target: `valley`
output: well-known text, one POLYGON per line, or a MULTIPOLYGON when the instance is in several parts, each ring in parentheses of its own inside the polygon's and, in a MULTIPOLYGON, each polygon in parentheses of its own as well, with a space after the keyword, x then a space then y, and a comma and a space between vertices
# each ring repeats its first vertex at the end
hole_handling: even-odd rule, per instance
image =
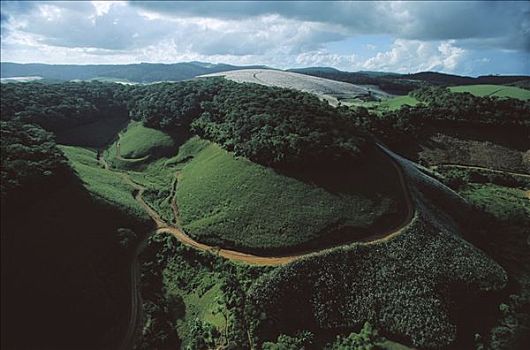
MULTIPOLYGON (((121 278, 112 297, 123 301, 102 324, 116 324, 114 334, 96 339, 107 347, 147 349, 175 346, 194 349, 238 346, 251 349, 270 346, 288 339, 301 343, 310 337, 315 349, 362 336, 383 349, 432 348, 466 348, 475 342, 474 334, 482 334, 481 342, 524 343, 525 313, 530 287, 525 247, 529 209, 527 193, 530 186, 524 141, 503 136, 511 129, 524 134, 528 128, 527 99, 514 88, 499 97, 481 97, 483 90, 471 86, 478 96, 439 87, 420 88, 405 96, 338 104, 345 94, 366 94, 366 90, 338 90, 309 76, 259 71, 271 81, 247 82, 249 72, 236 70, 220 74, 231 78, 202 77, 186 82, 128 86, 101 82, 46 84, 30 83, 2 84, 3 132, 13 138, 21 124, 28 130, 15 141, 1 147, 15 157, 31 148, 47 150, 40 156, 29 155, 22 165, 35 160, 53 182, 43 188, 59 192, 62 171, 68 173, 75 191, 63 193, 55 205, 42 213, 69 211, 74 193, 82 192, 88 209, 66 218, 60 226, 61 238, 72 231, 74 218, 107 228, 109 242, 93 268, 106 284, 121 278), (498 338, 508 322, 516 322, 511 337, 498 338), (17 104, 29 93, 36 108, 17 104), (74 101, 70 110, 56 105, 54 100, 74 101), (121 262, 113 271, 107 262, 119 258, 121 262), (105 210, 116 211, 116 223, 108 218, 105 210), (62 112, 77 117, 62 119, 62 112), (337 100, 330 104, 325 93, 337 100), (508 310, 499 316, 498 307, 508 310)), ((46 198, 42 187, 13 187, 9 198, 46 198)), ((4 225, 9 232, 34 209, 23 209, 4 225)), ((14 184, 27 179, 12 170, 2 174, 14 184)), ((91 234, 84 234, 97 247, 104 240, 91 234)), ((54 225, 45 223, 41 230, 53 237, 54 225)), ((8 158, 8 166, 19 167, 16 158, 8 158)), ((41 178, 28 170, 28 179, 41 178)), ((46 204, 38 199, 36 210, 46 204)))

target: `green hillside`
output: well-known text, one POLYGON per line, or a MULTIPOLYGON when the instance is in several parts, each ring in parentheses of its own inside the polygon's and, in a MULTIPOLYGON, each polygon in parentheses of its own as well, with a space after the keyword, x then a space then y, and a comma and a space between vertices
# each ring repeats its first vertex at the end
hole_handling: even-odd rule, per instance
POLYGON ((417 99, 408 95, 404 95, 406 96, 401 96, 386 100, 382 102, 379 106, 381 108, 385 108, 391 110, 395 110, 400 108, 405 105, 412 106, 416 106, 419 102, 417 99))
MULTIPOLYGON (((225 247, 240 247, 253 250, 288 248, 316 243, 319 247, 350 240, 369 234, 373 228, 391 225, 401 216, 397 209, 402 200, 398 177, 390 162, 378 152, 373 151, 373 160, 363 165, 363 171, 353 168, 345 168, 341 171, 315 168, 310 170, 316 176, 312 179, 299 179, 281 174, 272 169, 232 155, 215 144, 211 143, 196 155, 182 171, 177 188, 177 198, 182 222, 186 231, 198 240, 225 247)), ((190 143, 200 142, 192 138, 184 148, 191 149, 190 143)))
POLYGON ((145 212, 132 195, 133 188, 122 181, 120 177, 109 170, 104 169, 101 164, 97 161, 96 152, 79 147, 69 146, 59 146, 68 159, 72 167, 83 182, 88 191, 94 196, 103 200, 111 204, 136 217, 139 217, 147 220, 148 218, 145 212))
POLYGON ((456 86, 448 88, 453 92, 468 92, 476 96, 494 96, 508 98, 513 98, 523 100, 530 100, 530 91, 513 86, 495 85, 467 85, 463 86, 456 86))
POLYGON ((161 131, 143 126, 142 123, 136 122, 131 122, 124 133, 121 136, 119 141, 121 158, 141 158, 147 156, 165 152, 174 148, 174 143, 171 137, 167 134, 161 131))

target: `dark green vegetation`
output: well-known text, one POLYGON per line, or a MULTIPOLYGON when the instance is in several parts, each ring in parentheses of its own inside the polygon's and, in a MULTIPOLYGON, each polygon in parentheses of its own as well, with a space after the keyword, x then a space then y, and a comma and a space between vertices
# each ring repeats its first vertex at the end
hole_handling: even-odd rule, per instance
POLYGON ((215 245, 270 252, 323 248, 338 243, 345 245, 278 267, 254 267, 230 262, 210 253, 189 249, 167 234, 155 234, 148 238, 141 258, 143 314, 137 345, 141 349, 173 348, 292 349, 403 348, 389 339, 424 348, 467 348, 518 349, 528 344, 529 266, 527 249, 528 226, 528 177, 485 169, 438 166, 434 175, 466 197, 472 206, 405 161, 399 161, 415 202, 416 218, 397 235, 374 244, 343 243, 393 228, 403 217, 404 203, 394 167, 386 155, 374 149, 372 136, 414 154, 429 166, 443 163, 435 151, 449 136, 432 137, 432 132, 455 132, 443 162, 474 160, 482 148, 493 148, 489 162, 502 158, 496 169, 524 172, 524 143, 496 138, 496 147, 488 147, 488 130, 515 130, 522 135, 528 128, 528 102, 456 93, 440 88, 423 89, 374 109, 340 107, 336 109, 305 93, 214 79, 135 86, 105 83, 29 84, 2 84, 2 283, 3 328, 2 347, 43 348, 116 348, 126 325, 130 299, 129 264, 139 238, 151 231, 145 211, 135 197, 141 187, 144 201, 167 222, 183 226, 192 237, 215 245), (414 148, 430 136, 434 140, 429 158, 414 148), (57 148, 51 135, 32 122, 54 133, 62 144, 57 148), (474 128, 481 140, 471 139, 466 128, 474 128), (37 333, 27 338, 28 328, 37 333), (481 144, 472 149, 470 140, 481 144))
POLYGON ((362 149, 366 142, 359 134, 355 126, 347 116, 338 113, 326 103, 309 94, 286 89, 272 89, 261 85, 225 83, 225 88, 221 89, 212 100, 202 104, 203 111, 199 118, 193 122, 192 127, 198 134, 219 144, 226 149, 259 163, 285 168, 302 167, 307 164, 318 161, 325 167, 328 163, 333 163, 357 160, 362 157, 362 149))
POLYGON ((126 158, 140 158, 153 155, 154 156, 161 154, 171 154, 175 149, 174 143, 171 137, 165 133, 159 130, 145 127, 140 123, 131 123, 119 138, 120 152, 121 157, 126 158))
MULTIPOLYGON (((322 168, 318 165, 305 169, 308 178, 294 178, 228 153, 215 144, 208 144, 183 168, 177 185, 177 196, 183 228, 192 236, 209 244, 246 250, 278 253, 285 250, 316 249, 358 239, 383 230, 391 225, 396 225, 405 214, 404 199, 396 171, 385 156, 374 149, 366 154, 370 161, 362 163, 363 171, 359 173, 356 162, 339 168, 322 168)), ((199 148, 194 145, 202 140, 193 138, 186 144, 187 148, 199 148)))
POLYGON ((476 78, 446 74, 434 72, 423 72, 411 74, 404 74, 377 72, 348 72, 326 67, 309 67, 311 68, 291 69, 289 71, 355 84, 368 85, 376 85, 381 89, 389 93, 399 95, 405 95, 418 88, 432 85, 439 86, 465 85, 484 84, 507 84, 525 82, 530 81, 529 76, 481 76, 476 78))
POLYGON ((467 92, 479 97, 488 96, 494 96, 502 98, 513 98, 523 100, 530 100, 530 91, 517 87, 512 86, 494 85, 470 85, 466 86, 455 86, 450 88, 451 92, 467 92))
POLYGON ((0 65, 2 78, 29 76, 39 76, 43 78, 56 81, 73 80, 92 80, 115 81, 124 81, 142 83, 150 83, 160 81, 178 81, 190 79, 200 75, 232 70, 248 68, 267 68, 263 66, 250 66, 246 67, 223 64, 213 64, 198 62, 188 62, 172 64, 152 64, 144 63, 140 64, 118 65, 59 65, 37 64, 22 64, 3 62, 0 65))
MULTIPOLYGON (((431 139, 440 133, 466 140, 487 140, 492 138, 497 143, 526 152, 525 140, 530 132, 530 102, 510 98, 484 97, 479 97, 466 93, 451 93, 449 89, 434 87, 427 87, 415 91, 410 95, 422 103, 412 106, 405 105, 396 110, 384 110, 373 113, 362 107, 355 108, 355 112, 352 116, 359 127, 366 129, 390 146, 413 159, 419 159, 419 153, 426 147, 432 147, 435 142, 431 139)), ((442 144, 438 148, 444 149, 442 144)))
POLYGON ((489 316, 487 320, 488 327, 483 330, 477 338, 477 348, 496 349, 524 349, 530 347, 530 319, 528 310, 530 309, 530 258, 528 254, 528 238, 530 234, 530 206, 529 201, 530 177, 519 176, 515 175, 494 173, 472 169, 456 169, 449 167, 437 169, 443 176, 443 180, 459 191, 475 208, 475 213, 467 223, 471 233, 467 238, 502 265, 510 277, 509 284, 501 298, 496 300, 497 312, 495 316, 489 316))
POLYGON ((128 304, 128 251, 120 243, 120 231, 144 233, 148 227, 145 222, 91 193, 91 186, 85 187, 55 144, 52 135, 35 125, 25 125, 11 121, 1 121, 2 187, 1 195, 2 283, 2 349, 94 349, 115 348, 117 340, 114 334, 122 332, 126 319, 128 304))
MULTIPOLYGON (((429 207, 444 198, 437 189, 416 174, 407 169, 417 200, 418 217, 400 236, 375 246, 365 246, 353 245, 321 255, 300 260, 279 269, 264 277, 255 285, 250 293, 253 305, 267 315, 256 327, 257 335, 268 339, 282 332, 309 329, 316 333, 358 327, 366 320, 371 322, 386 335, 402 337, 407 341, 422 348, 434 348, 448 346, 456 341, 460 342, 460 346, 473 340, 471 335, 457 339, 457 330, 473 329, 467 322, 466 317, 475 303, 485 302, 492 291, 502 289, 506 283, 506 276, 502 268, 460 237, 456 225, 438 208, 434 211, 429 207)), ((472 313, 487 312, 473 309, 472 313)), ((447 209, 456 211, 455 207, 447 209)))

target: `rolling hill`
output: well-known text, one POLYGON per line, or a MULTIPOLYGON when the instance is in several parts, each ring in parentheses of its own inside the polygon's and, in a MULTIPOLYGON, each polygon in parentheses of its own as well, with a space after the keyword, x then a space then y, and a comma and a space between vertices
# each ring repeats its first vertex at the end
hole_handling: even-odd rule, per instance
POLYGON ((347 83, 290 72, 274 70, 252 69, 246 69, 202 75, 201 77, 222 76, 233 81, 240 82, 255 83, 267 86, 273 86, 294 89, 314 94, 330 102, 331 104, 336 105, 342 100, 358 98, 373 99, 383 98, 389 96, 389 94, 375 87, 370 87, 355 85, 347 83))
POLYGON ((486 96, 493 96, 505 98, 514 98, 522 100, 530 100, 530 91, 517 87, 511 86, 485 84, 483 85, 474 85, 454 86, 449 88, 453 92, 467 92, 479 97, 486 96))
POLYGON ((267 68, 263 66, 252 66, 244 67, 225 64, 215 64, 199 62, 194 61, 171 64, 154 64, 148 63, 121 65, 65 65, 33 64, 22 64, 6 62, 0 63, 1 77, 7 80, 15 78, 19 80, 23 77, 31 77, 34 79, 40 78, 50 80, 68 81, 73 80, 95 80, 136 83, 150 83, 160 81, 178 81, 191 79, 199 75, 232 70, 238 70, 244 68, 267 68))

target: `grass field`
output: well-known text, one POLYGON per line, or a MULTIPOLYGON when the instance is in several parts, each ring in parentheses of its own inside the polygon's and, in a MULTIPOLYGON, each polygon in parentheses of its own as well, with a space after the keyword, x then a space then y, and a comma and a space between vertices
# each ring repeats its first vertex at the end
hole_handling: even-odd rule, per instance
POLYGON ((172 138, 167 134, 159 130, 148 128, 137 122, 131 122, 120 138, 120 153, 123 158, 141 158, 147 156, 151 156, 172 150, 175 146, 172 138))
POLYGON ((391 110, 395 110, 400 109, 403 105, 416 106, 419 102, 417 99, 408 95, 403 96, 399 96, 391 98, 385 99, 380 100, 382 101, 363 101, 359 99, 351 99, 342 101, 345 105, 349 106, 362 107, 373 110, 376 112, 381 112, 391 110))
POLYGON ((492 96, 513 98, 523 100, 530 100, 530 91, 516 87, 512 86, 496 85, 467 85, 463 86, 458 86, 450 87, 451 92, 468 92, 476 96, 492 96))
POLYGON ((112 172, 103 168, 96 159, 96 152, 79 147, 69 146, 59 146, 68 159, 89 192, 95 196, 121 209, 130 214, 143 219, 148 219, 148 216, 142 208, 134 198, 132 193, 133 189, 122 181, 121 178, 112 172))
MULTIPOLYGON (((383 155, 374 156, 374 162, 365 166, 361 172, 356 169, 345 169, 341 172, 317 168, 314 172, 325 178, 318 187, 307 180, 302 180, 280 174, 271 169, 234 156, 212 143, 200 151, 183 169, 177 187, 177 198, 182 223, 185 231, 197 239, 211 244, 253 250, 292 248, 310 242, 323 246, 333 241, 343 241, 367 234, 373 227, 388 225, 384 220, 390 215, 399 216, 397 205, 401 200, 401 190, 395 170, 383 155)), ((197 139, 191 139, 184 149, 196 148, 197 139)))
POLYGON ((530 201, 524 191, 520 189, 500 186, 488 183, 489 184, 470 184, 461 194, 472 203, 484 209, 498 218, 502 220, 513 220, 517 218, 521 219, 530 218, 530 201))
POLYGON ((404 96, 400 96, 385 100, 380 103, 379 108, 381 108, 391 110, 396 110, 401 108, 401 107, 405 105, 414 106, 418 104, 419 102, 416 98, 406 95, 404 96))

